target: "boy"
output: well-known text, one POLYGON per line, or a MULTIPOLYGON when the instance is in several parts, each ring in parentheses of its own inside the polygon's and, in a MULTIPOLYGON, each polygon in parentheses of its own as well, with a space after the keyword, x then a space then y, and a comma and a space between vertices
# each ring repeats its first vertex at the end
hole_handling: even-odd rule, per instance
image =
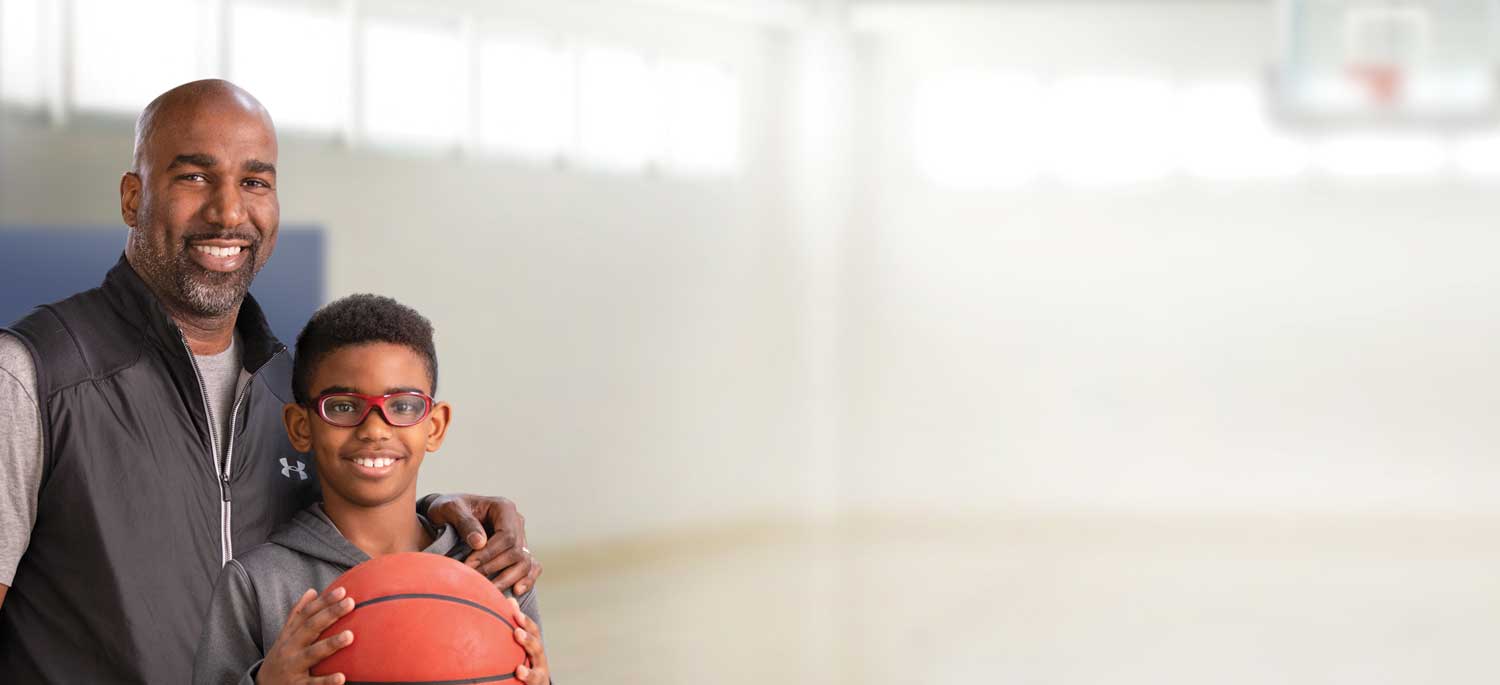
MULTIPOLYGON (((417 472, 425 453, 439 449, 452 416, 449 404, 431 399, 436 387, 437 365, 430 323, 418 313, 388 298, 364 294, 338 300, 317 311, 298 337, 292 377, 295 403, 284 406, 282 419, 295 449, 313 452, 324 500, 305 509, 262 544, 226 564, 219 576, 194 665, 194 683, 305 683, 339 685, 345 681, 341 673, 314 679, 308 669, 357 638, 347 630, 318 642, 317 635, 353 608, 356 600, 335 587, 318 597, 316 591, 353 566, 375 556, 421 550, 462 560, 469 551, 451 527, 437 528, 414 514, 417 472)), ((519 599, 522 618, 516 636, 534 665, 517 667, 516 680, 527 685, 547 685, 548 669, 537 623, 539 619, 534 588, 519 599)))

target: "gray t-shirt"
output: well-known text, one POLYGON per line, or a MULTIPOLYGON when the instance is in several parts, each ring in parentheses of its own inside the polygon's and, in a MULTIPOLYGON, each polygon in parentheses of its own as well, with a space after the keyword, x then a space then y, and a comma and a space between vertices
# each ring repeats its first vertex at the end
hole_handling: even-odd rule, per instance
MULTIPOLYGON (((35 523, 43 460, 40 403, 37 397, 35 368, 29 352, 21 342, 0 332, 0 585, 11 585, 35 523)), ((225 351, 215 355, 195 356, 208 397, 216 433, 216 449, 221 458, 227 442, 220 437, 228 434, 232 406, 238 392, 251 377, 243 369, 237 335, 225 351)))

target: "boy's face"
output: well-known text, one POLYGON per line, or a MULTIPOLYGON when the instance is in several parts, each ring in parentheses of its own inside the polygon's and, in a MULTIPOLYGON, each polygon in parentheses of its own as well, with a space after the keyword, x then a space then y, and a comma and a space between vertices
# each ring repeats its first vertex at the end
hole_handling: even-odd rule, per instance
MULTIPOLYGON (((440 448, 452 410, 446 403, 438 402, 422 422, 406 427, 391 427, 380 408, 372 408, 361 424, 351 427, 334 426, 321 418, 314 408, 289 403, 284 409, 284 422, 294 449, 313 452, 325 500, 337 499, 362 508, 415 499, 417 473, 425 453, 440 448)), ((317 364, 308 386, 315 399, 329 392, 349 392, 377 396, 406 391, 432 392, 424 357, 404 346, 386 343, 368 343, 336 349, 317 364)))

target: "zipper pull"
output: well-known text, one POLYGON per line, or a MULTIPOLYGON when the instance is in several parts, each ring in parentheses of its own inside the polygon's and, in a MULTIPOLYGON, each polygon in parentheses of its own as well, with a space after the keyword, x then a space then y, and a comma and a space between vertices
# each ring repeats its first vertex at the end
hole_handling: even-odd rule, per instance
POLYGON ((222 498, 224 502, 229 502, 231 499, 230 484, 230 479, 228 474, 224 474, 221 479, 221 488, 222 498))

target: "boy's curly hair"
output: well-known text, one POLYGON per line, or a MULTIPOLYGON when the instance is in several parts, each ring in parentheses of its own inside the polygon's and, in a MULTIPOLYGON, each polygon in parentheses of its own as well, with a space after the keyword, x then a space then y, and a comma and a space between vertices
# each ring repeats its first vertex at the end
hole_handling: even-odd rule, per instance
POLYGON ((369 343, 388 343, 407 347, 423 358, 427 367, 431 394, 436 395, 438 369, 431 322, 421 314, 389 297, 363 293, 348 296, 325 305, 313 315, 297 337, 292 376, 293 394, 296 402, 305 405, 311 401, 309 385, 317 365, 333 352, 344 347, 369 343))

